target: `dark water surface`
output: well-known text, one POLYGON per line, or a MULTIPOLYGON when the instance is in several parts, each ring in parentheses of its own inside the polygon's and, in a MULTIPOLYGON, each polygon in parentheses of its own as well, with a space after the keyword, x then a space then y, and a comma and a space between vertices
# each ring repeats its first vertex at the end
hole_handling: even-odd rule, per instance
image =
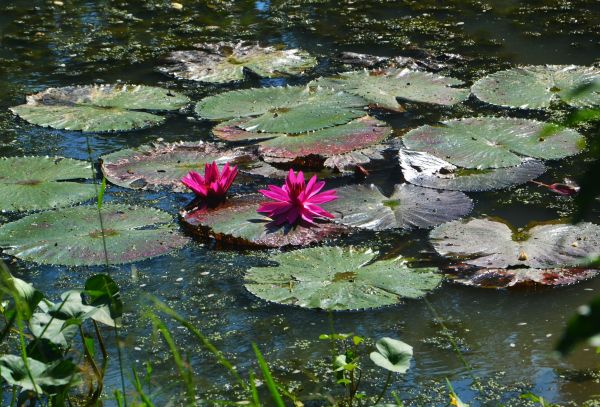
MULTIPOLYGON (((450 53, 465 57, 440 71, 471 82, 487 73, 518 64, 594 64, 600 58, 600 4, 596 1, 318 1, 210 1, 180 0, 183 10, 172 9, 169 1, 64 0, 64 6, 41 0, 3 0, 0 5, 0 156, 57 155, 89 160, 87 141, 91 144, 93 158, 130 146, 136 146, 162 137, 165 141, 210 139, 210 124, 194 120, 192 113, 172 115, 163 126, 141 131, 112 134, 89 134, 43 129, 13 118, 6 108, 24 102, 24 96, 50 86, 122 81, 165 86, 185 92, 194 100, 232 88, 284 84, 286 80, 248 80, 235 85, 215 86, 172 80, 153 71, 168 50, 185 49, 195 42, 244 39, 304 48, 320 57, 320 64, 308 77, 286 81, 298 84, 340 68, 329 57, 343 50, 389 56, 450 53)), ((524 405, 517 395, 530 390, 553 402, 581 403, 600 392, 600 375, 586 372, 600 363, 593 348, 582 347, 566 360, 550 353, 569 316, 600 292, 600 278, 568 288, 504 291, 469 288, 447 283, 427 297, 459 341, 461 349, 485 389, 483 394, 472 387, 472 378, 450 348, 424 301, 415 301, 378 311, 336 313, 331 317, 337 332, 352 332, 374 339, 384 336, 398 337, 416 348, 414 365, 395 388, 412 405, 447 405, 444 377, 451 379, 457 392, 472 405, 524 405)), ((154 361, 154 390, 164 405, 178 392, 174 367, 165 348, 155 341, 139 307, 146 292, 157 296, 188 317, 245 371, 254 364, 250 343, 256 340, 273 366, 276 375, 303 395, 320 390, 308 380, 315 372, 325 386, 322 374, 327 366, 328 346, 316 339, 330 330, 328 313, 267 304, 255 298, 242 288, 242 274, 249 266, 265 264, 269 253, 219 251, 197 242, 174 254, 109 270, 120 285, 128 307, 124 343, 126 366, 135 365, 139 370, 147 359, 154 361)), ((487 215, 504 217, 516 226, 567 216, 574 210, 571 200, 528 185, 497 192, 469 194, 477 202, 472 216, 487 215)), ((380 115, 402 133, 410 127, 447 118, 487 113, 549 120, 561 114, 516 112, 484 106, 472 99, 453 109, 416 110, 402 115, 380 115)), ((86 278, 104 269, 39 266, 13 261, 15 273, 55 297, 65 289, 81 287, 86 278)), ((437 265, 439 261, 428 244, 426 230, 409 234, 392 232, 358 235, 350 239, 383 252, 416 256, 437 265)), ((178 344, 187 351, 202 384, 218 393, 228 381, 221 368, 179 327, 173 326, 178 344)), ((174 214, 192 198, 188 194, 142 193, 109 186, 106 200, 159 207, 174 214)), ((595 158, 585 154, 550 164, 551 170, 541 178, 547 181, 579 176, 595 158)), ((400 179, 399 170, 374 175, 371 181, 387 189, 400 179)), ((112 359, 106 391, 119 387, 118 365, 112 359)), ((234 193, 251 192, 261 185, 234 186, 234 193)), ((377 371, 367 371, 366 386, 382 385, 371 381, 377 371)), ((0 213, 0 222, 12 221, 19 216, 0 213)), ((590 138, 598 130, 584 127, 581 131, 590 138)), ((598 207, 587 218, 598 224, 598 207)))

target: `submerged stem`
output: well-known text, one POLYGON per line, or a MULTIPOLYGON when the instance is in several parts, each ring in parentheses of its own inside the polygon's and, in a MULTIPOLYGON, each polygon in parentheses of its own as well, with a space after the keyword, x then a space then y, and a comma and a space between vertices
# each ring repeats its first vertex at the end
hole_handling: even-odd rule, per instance
POLYGON ((389 370, 388 372, 385 384, 382 390, 374 404, 377 404, 384 396, 391 382, 392 374, 391 370, 390 372, 389 370))

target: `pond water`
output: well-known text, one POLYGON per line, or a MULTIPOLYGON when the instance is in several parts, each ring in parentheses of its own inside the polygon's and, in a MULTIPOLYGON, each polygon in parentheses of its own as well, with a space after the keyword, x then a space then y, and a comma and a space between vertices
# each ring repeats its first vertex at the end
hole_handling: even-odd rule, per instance
MULTIPOLYGON (((6 108, 22 103, 25 96, 48 87, 76 84, 126 82, 167 87, 181 91, 194 100, 229 89, 301 83, 341 69, 330 57, 342 51, 364 52, 384 56, 452 53, 465 58, 449 63, 441 72, 471 83, 482 75, 518 64, 592 64, 600 62, 600 3, 593 1, 344 1, 182 1, 183 10, 172 9, 170 1, 78 0, 60 2, 4 0, 0 6, 0 156, 55 155, 89 160, 88 144, 93 158, 161 138, 167 141, 211 140, 210 123, 195 120, 192 112, 170 115, 165 125, 140 131, 110 134, 57 131, 30 125, 13 117, 6 108), (187 49, 196 42, 240 39, 304 48, 319 57, 319 66, 305 78, 268 80, 250 79, 233 85, 219 86, 173 80, 154 71, 168 50, 187 49)), ((567 321, 577 308, 599 294, 600 278, 561 289, 491 290, 464 287, 447 282, 427 297, 458 341, 461 351, 473 370, 469 372, 454 353, 426 303, 420 299, 376 311, 328 313, 264 303, 243 289, 242 275, 249 266, 267 264, 269 252, 217 251, 212 245, 195 242, 174 254, 110 269, 111 276, 119 283, 127 307, 123 347, 126 366, 142 367, 147 359, 154 363, 155 396, 165 404, 178 392, 176 371, 165 348, 153 339, 149 322, 142 317, 143 294, 155 295, 191 320, 244 371, 255 364, 250 342, 257 342, 271 364, 277 377, 306 394, 323 390, 311 379, 315 373, 323 386, 328 387, 322 376, 329 356, 328 345, 317 337, 334 329, 375 339, 385 336, 396 337, 414 346, 414 367, 393 387, 411 405, 446 405, 445 378, 451 379, 458 394, 472 405, 524 405, 517 395, 530 390, 553 402, 579 404, 600 392, 600 376, 592 371, 600 360, 593 348, 581 347, 565 360, 551 352, 567 321), (483 393, 473 388, 473 374, 483 384, 483 393)), ((500 191, 468 194, 476 202, 472 216, 488 215, 502 217, 517 227, 570 215, 574 202, 529 184, 500 191)), ((551 120, 553 113, 509 111, 492 107, 471 99, 453 108, 417 109, 405 113, 377 115, 394 126, 397 136, 417 125, 480 113, 551 120)), ((343 241, 367 245, 385 254, 400 254, 420 258, 423 264, 444 264, 429 245, 426 230, 411 232, 360 233, 343 241)), ((54 296, 67 289, 81 287, 86 278, 105 268, 37 266, 6 257, 15 274, 54 296)), ((183 330, 174 327, 177 342, 188 354, 203 385, 218 397, 227 395, 227 379, 221 368, 183 330)), ((138 192, 109 185, 105 200, 158 207, 175 214, 193 198, 188 194, 138 192)), ((587 153, 553 163, 541 180, 557 182, 581 175, 596 158, 587 153)), ((401 178, 400 170, 375 172, 367 179, 387 190, 401 178)), ((121 385, 116 362, 110 364, 106 387, 113 390, 121 385)), ((262 183, 233 186, 233 194, 256 191, 262 183)), ((585 219, 597 223, 600 205, 596 205, 585 219)), ((366 387, 379 385, 373 370, 366 377, 366 387)), ((579 129, 586 137, 597 136, 597 127, 579 129)), ((19 215, 0 213, 0 223, 17 219, 19 215)))

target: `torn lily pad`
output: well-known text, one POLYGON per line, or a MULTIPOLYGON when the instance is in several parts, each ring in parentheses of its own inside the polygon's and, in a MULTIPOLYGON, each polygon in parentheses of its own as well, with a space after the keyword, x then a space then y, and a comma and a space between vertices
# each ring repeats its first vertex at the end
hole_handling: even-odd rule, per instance
POLYGON ((228 162, 232 165, 236 165, 253 161, 257 158, 254 153, 246 149, 237 148, 233 149, 226 149, 215 144, 200 141, 196 142, 155 143, 118 151, 101 157, 102 164, 101 168, 107 180, 116 185, 127 188, 156 190, 162 188, 168 188, 177 192, 183 192, 187 188, 181 183, 181 178, 191 170, 203 169, 205 164, 215 162, 219 165, 223 165, 228 162))
POLYGON ((212 120, 226 120, 245 117, 250 119, 237 125, 242 129, 253 132, 280 133, 300 133, 327 128, 346 123, 365 114, 363 110, 367 103, 363 98, 343 92, 327 89, 296 86, 294 87, 277 87, 259 88, 231 91, 202 99, 196 106, 196 113, 202 118, 212 120))
POLYGON ((477 269, 469 268, 465 270, 454 271, 448 276, 454 281, 461 284, 476 287, 501 289, 502 288, 520 288, 540 286, 562 286, 571 285, 588 280, 600 274, 600 270, 581 268, 562 268, 540 269, 525 268, 505 269, 477 269))
POLYGON ((409 183, 425 187, 439 189, 465 191, 484 191, 504 188, 524 183, 536 178, 546 171, 546 167, 541 161, 525 157, 520 164, 514 167, 487 169, 466 169, 457 167, 439 158, 427 153, 402 149, 399 152, 399 159, 404 179, 409 183))
POLYGON ((13 222, 0 226, 0 246, 4 253, 24 260, 39 263, 72 266, 89 266, 93 265, 129 263, 165 254, 184 246, 189 239, 181 235, 174 225, 170 214, 153 208, 111 204, 103 204, 102 209, 103 230, 100 228, 98 210, 95 206, 83 206, 37 213, 25 217, 13 222), (106 244, 106 259, 103 239, 106 244))
POLYGON ((101 85, 71 86, 60 88, 49 88, 39 93, 27 97, 27 103, 9 109, 16 115, 33 124, 56 129, 77 130, 91 132, 122 131, 145 128, 160 124, 164 121, 163 117, 147 111, 171 111, 180 109, 189 103, 189 97, 168 89, 141 85, 115 84, 117 85, 101 85))
POLYGON ((299 225, 292 227, 288 225, 280 226, 274 226, 269 218, 257 213, 259 204, 268 201, 262 195, 253 194, 230 199, 215 209, 206 209, 202 208, 191 212, 182 211, 181 216, 185 226, 202 239, 213 238, 225 245, 261 248, 278 248, 290 246, 303 246, 347 233, 348 228, 325 221, 318 220, 316 226, 307 226, 299 225))
POLYGON ((558 100, 575 107, 591 107, 600 105, 600 93, 597 88, 590 91, 576 91, 582 87, 591 85, 595 81, 600 81, 600 68, 571 65, 540 65, 519 67, 497 72, 480 79, 473 85, 472 90, 473 94, 482 101, 492 104, 511 108, 534 109, 541 109, 549 107, 552 102, 558 100))
POLYGON ((448 106, 456 104, 466 99, 470 90, 458 87, 465 84, 457 79, 426 72, 391 68, 393 69, 382 70, 343 72, 336 77, 328 78, 320 78, 312 83, 323 87, 340 90, 360 96, 367 100, 371 105, 395 111, 404 111, 402 104, 397 100, 413 102, 444 105, 448 106))
POLYGON ((93 184, 87 184, 66 180, 87 179, 91 178, 93 173, 90 163, 63 157, 2 157, 0 161, 0 210, 7 211, 22 211, 46 209, 67 206, 94 198, 97 194, 93 184))
POLYGON ((270 78, 280 76, 300 74, 316 65, 317 60, 305 51, 297 49, 280 50, 274 47, 262 47, 257 44, 220 42, 215 44, 199 44, 195 45, 196 50, 176 51, 170 53, 166 60, 171 64, 157 69, 162 72, 181 79, 213 83, 225 83, 244 79, 246 70, 258 76, 270 78))
POLYGON ((347 247, 317 247, 276 254, 269 259, 279 264, 272 267, 254 267, 248 270, 245 276, 245 286, 251 293, 264 300, 281 304, 328 310, 355 310, 375 308, 401 303, 405 299, 420 298, 438 286, 442 279, 435 268, 410 268, 402 258, 386 260, 375 260, 377 253, 367 249, 347 247))
MULTIPOLYGON (((594 257, 600 255, 600 226, 591 223, 569 224, 545 224, 535 226, 515 233, 507 224, 494 220, 482 218, 446 223, 434 229, 429 236, 435 249, 440 255, 456 258, 468 265, 486 270, 478 272, 483 282, 486 274, 504 272, 506 279, 520 280, 525 279, 542 281, 547 278, 557 281, 577 281, 572 271, 573 267, 586 262, 589 257, 594 257)), ((586 272, 578 275, 586 278, 591 275, 586 272)), ((479 275, 475 274, 471 278, 477 279, 479 275)))
POLYGON ((338 199, 322 206, 328 211, 335 215, 334 221, 349 226, 372 230, 427 228, 465 216, 471 211, 473 204, 472 200, 462 192, 454 191, 441 191, 405 184, 395 185, 393 194, 388 197, 381 193, 375 185, 352 185, 336 189, 338 199))
POLYGON ((579 153, 585 147, 585 138, 574 130, 565 128, 547 135, 542 133, 548 124, 533 120, 511 118, 477 117, 444 121, 438 126, 425 125, 410 131, 402 138, 404 145, 411 150, 426 152, 457 166, 465 168, 484 169, 517 166, 523 163, 523 157, 529 157, 549 160, 562 158, 579 153))

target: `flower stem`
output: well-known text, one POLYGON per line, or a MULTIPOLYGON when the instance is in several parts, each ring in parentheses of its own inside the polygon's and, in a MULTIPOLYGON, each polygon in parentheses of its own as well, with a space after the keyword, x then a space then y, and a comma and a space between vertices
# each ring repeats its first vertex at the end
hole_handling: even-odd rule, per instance
POLYGON ((389 370, 388 373, 384 387, 378 397, 374 404, 376 404, 382 399, 386 392, 391 382, 392 374, 391 370, 390 372, 389 370))

